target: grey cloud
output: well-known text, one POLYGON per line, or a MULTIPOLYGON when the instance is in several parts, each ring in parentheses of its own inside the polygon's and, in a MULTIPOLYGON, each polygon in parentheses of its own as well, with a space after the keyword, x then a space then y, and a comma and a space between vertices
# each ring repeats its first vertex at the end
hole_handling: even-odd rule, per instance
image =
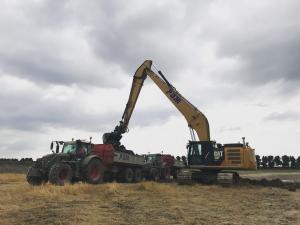
POLYGON ((252 104, 251 105, 263 108, 266 108, 270 106, 269 104, 261 102, 256 103, 252 104))
POLYGON ((2 145, 1 151, 6 151, 8 152, 14 150, 12 151, 18 152, 22 152, 26 149, 28 149, 32 148, 32 143, 28 141, 20 140, 15 141, 10 143, 6 143, 3 147, 2 145))
POLYGON ((199 55, 197 51, 210 42, 215 42, 217 47, 216 56, 218 60, 230 58, 242 63, 229 71, 219 70, 223 82, 241 84, 245 87, 262 86, 271 82, 282 81, 282 85, 277 92, 286 93, 295 92, 300 80, 300 69, 299 65, 300 57, 300 43, 299 39, 300 33, 299 25, 300 17, 298 11, 300 3, 293 0, 291 4, 275 3, 270 1, 271 7, 267 4, 261 4, 253 5, 252 3, 238 2, 232 7, 231 3, 223 3, 224 7, 230 6, 233 11, 233 16, 236 21, 237 26, 233 28, 221 25, 213 10, 221 2, 215 1, 208 3, 191 4, 187 3, 173 4, 167 3, 162 6, 154 5, 150 7, 146 4, 131 13, 127 5, 118 4, 113 1, 102 1, 101 3, 93 5, 96 12, 85 20, 90 28, 88 39, 97 56, 107 62, 121 65, 127 74, 131 74, 143 59, 150 58, 159 63, 159 68, 166 72, 173 80, 191 66, 189 60, 197 62, 193 55, 199 55), (188 39, 190 44, 185 44, 188 39), (167 6, 170 10, 166 11, 167 6))
MULTIPOLYGON (((260 4, 253 6, 255 10, 248 10, 253 4, 248 5, 243 3, 237 4, 237 7, 233 7, 233 13, 240 17, 236 23, 240 26, 236 29, 221 29, 221 33, 218 33, 216 40, 218 40, 218 57, 239 59, 242 64, 240 69, 237 69, 234 74, 228 74, 224 79, 229 81, 246 83, 247 86, 257 86, 276 81, 283 81, 284 85, 289 86, 295 86, 296 82, 299 86, 300 80, 300 23, 300 17, 299 13, 300 5, 299 1, 291 1, 289 5, 280 1, 275 3, 272 0, 271 5, 267 4, 260 4)), ((283 88, 281 91, 289 92, 295 90, 292 88, 283 88)))
POLYGON ((271 113, 264 118, 267 121, 278 121, 282 122, 291 121, 296 121, 300 120, 300 113, 295 111, 288 111, 284 112, 275 112, 271 113))
POLYGON ((103 59, 110 63, 115 63, 121 66, 127 73, 132 74, 139 64, 145 59, 151 59, 160 64, 166 66, 171 76, 175 76, 182 69, 186 63, 184 54, 179 53, 183 51, 181 44, 184 42, 180 38, 184 33, 184 28, 182 31, 184 21, 180 15, 185 13, 185 5, 181 3, 182 8, 173 6, 172 4, 168 3, 163 6, 152 4, 149 8, 149 4, 139 4, 139 7, 131 13, 133 7, 128 5, 127 2, 123 4, 119 2, 109 1, 101 1, 97 7, 97 14, 91 15, 94 17, 86 19, 90 27, 90 31, 88 37, 93 49, 99 58, 103 59), (165 8, 173 9, 179 11, 175 15, 172 10, 165 10, 165 8))
MULTIPOLYGON (((73 98, 64 101, 60 101, 56 99, 46 99, 44 95, 47 95, 48 89, 44 90, 27 90, 8 95, 0 91, 0 128, 5 129, 13 129, 18 130, 39 132, 44 131, 49 127, 56 128, 58 129, 67 127, 69 128, 95 132, 105 132, 113 130, 115 125, 117 125, 122 115, 122 111, 111 111, 108 113, 89 113, 87 109, 82 106, 80 102, 73 98)), ((131 120, 130 127, 151 125, 161 123, 167 120, 172 114, 168 110, 151 108, 146 110, 139 110, 138 106, 131 120)), ((125 107, 125 102, 121 104, 125 107)), ((101 98, 97 100, 101 102, 101 98)))
MULTIPOLYGON (((121 85, 116 78, 113 83, 111 77, 120 72, 118 68, 122 69, 125 74, 131 75, 140 63, 145 59, 153 59, 164 72, 174 80, 178 75, 183 73, 191 65, 189 61, 198 61, 193 56, 198 56, 199 46, 204 46, 210 42, 215 42, 217 47, 216 58, 238 58, 243 63, 241 67, 227 73, 222 70, 222 82, 241 82, 247 86, 256 85, 262 85, 272 81, 283 80, 285 85, 289 87, 299 83, 300 44, 299 39, 300 34, 299 23, 300 19, 298 11, 300 3, 292 0, 290 4, 270 1, 270 4, 256 4, 241 2, 228 3, 198 1, 199 2, 167 2, 156 4, 150 1, 139 5, 137 0, 129 4, 125 1, 68 1, 58 2, 49 0, 36 3, 21 3, 16 9, 20 16, 3 14, 4 22, 0 22, 0 26, 3 31, 1 39, 3 45, 0 49, 0 59, 2 69, 7 73, 39 82, 60 84, 97 85, 103 87, 121 85), (73 28, 82 35, 82 41, 86 43, 93 55, 89 56, 94 63, 90 65, 80 57, 80 50, 70 53, 77 59, 73 61, 62 56, 67 53, 66 45, 69 40, 62 40, 61 35, 73 28), (225 8, 230 6, 236 24, 234 28, 220 24, 220 18, 214 12, 215 7, 222 4, 225 8), (9 50, 4 46, 11 46, 9 50)), ((296 89, 283 87, 281 92, 289 92, 296 89)))
POLYGON ((82 106, 74 101, 63 102, 52 100, 44 100, 36 96, 31 96, 29 101, 19 95, 18 97, 14 98, 1 99, 0 122, 0 127, 5 128, 28 131, 32 131, 39 132, 45 130, 49 127, 58 128, 65 128, 66 127, 76 129, 80 129, 88 131, 97 131, 109 129, 113 126, 113 121, 118 121, 119 113, 115 112, 112 112, 108 114, 94 114, 86 113, 82 106))
POLYGON ((79 86, 118 87, 121 85, 120 79, 112 79, 113 77, 123 75, 119 68, 111 64, 104 64, 102 60, 94 56, 89 46, 86 42, 83 29, 73 20, 76 18, 72 13, 72 7, 69 6, 65 0, 63 4, 53 1, 44 1, 36 3, 20 3, 16 5, 6 5, 2 3, 2 8, 12 8, 0 14, 0 27, 1 31, 0 46, 0 61, 1 73, 23 78, 42 84, 51 84, 70 85, 75 84, 79 86), (15 11, 15 14, 10 13, 15 11))
MULTIPOLYGON (((62 59, 57 58, 51 53, 46 53, 31 51, 27 51, 25 52, 18 52, 18 55, 11 56, 4 53, 0 54, 0 64, 2 68, 3 73, 11 74, 15 76, 28 79, 37 83, 48 84, 73 85, 71 84, 84 85, 96 85, 101 87, 105 86, 107 87, 114 86, 114 82, 108 79, 108 74, 104 74, 100 70, 98 75, 95 71, 91 71, 84 65, 76 65, 68 62, 62 59)), ((118 84, 117 80, 115 83, 118 84)))
POLYGON ((146 109, 141 109, 143 110, 137 109, 136 109, 131 119, 131 121, 129 125, 129 127, 141 126, 143 127, 155 125, 159 124, 163 124, 167 122, 171 116, 176 115, 175 112, 176 111, 172 109, 162 108, 148 108, 146 109))
POLYGON ((219 131, 222 132, 229 132, 240 131, 241 129, 241 127, 237 126, 222 126, 224 127, 220 127, 219 131))

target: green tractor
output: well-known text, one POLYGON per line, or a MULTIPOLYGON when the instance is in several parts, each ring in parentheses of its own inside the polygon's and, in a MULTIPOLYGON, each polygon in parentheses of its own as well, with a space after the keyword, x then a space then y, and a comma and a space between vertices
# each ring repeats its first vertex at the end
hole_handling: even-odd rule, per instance
POLYGON ((28 169, 27 176, 27 180, 29 184, 34 185, 40 185, 49 181, 51 183, 57 185, 63 185, 68 183, 75 182, 81 180, 93 184, 101 183, 103 180, 103 176, 104 170, 102 161, 100 157, 92 153, 92 149, 93 145, 91 142, 87 142, 79 140, 74 141, 65 142, 61 141, 55 141, 51 143, 50 149, 52 150, 52 154, 49 154, 37 159, 33 166, 28 169), (53 151, 54 143, 56 143, 56 152, 53 151), (60 146, 62 149, 60 153, 60 146))
POLYGON ((164 180, 177 179, 177 175, 180 170, 184 167, 184 163, 182 161, 175 159, 172 155, 166 154, 147 154, 149 155, 145 155, 145 162, 144 171, 143 171, 147 180, 155 180, 153 181, 164 180))

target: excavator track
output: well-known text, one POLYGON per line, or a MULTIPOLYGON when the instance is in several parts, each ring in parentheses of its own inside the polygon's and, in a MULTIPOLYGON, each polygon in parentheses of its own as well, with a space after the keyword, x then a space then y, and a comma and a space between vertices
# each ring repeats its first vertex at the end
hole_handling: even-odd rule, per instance
POLYGON ((180 185, 188 185, 196 182, 192 179, 192 171, 184 169, 180 171, 177 176, 177 183, 180 185))
POLYGON ((271 187, 287 189, 290 191, 295 191, 298 189, 300 189, 300 182, 298 182, 294 180, 290 180, 274 179, 265 179, 265 178, 257 180, 258 179, 240 178, 238 185, 243 186, 256 186, 271 187))
MULTIPOLYGON (((199 183, 208 184, 215 184, 220 185, 224 187, 237 186, 253 186, 270 187, 286 189, 290 191, 295 191, 300 188, 300 182, 293 180, 271 179, 265 179, 267 178, 259 179, 253 179, 241 177, 237 172, 229 171, 224 171, 217 173, 217 176, 213 177, 213 183, 211 179, 199 179, 199 176, 200 175, 195 176, 195 171, 188 170, 182 170, 178 176, 177 183, 181 185, 186 185, 199 183), (196 176, 198 179, 195 179, 196 176)), ((206 177, 208 173, 204 173, 206 177)), ((199 174, 199 170, 198 173, 199 174)))

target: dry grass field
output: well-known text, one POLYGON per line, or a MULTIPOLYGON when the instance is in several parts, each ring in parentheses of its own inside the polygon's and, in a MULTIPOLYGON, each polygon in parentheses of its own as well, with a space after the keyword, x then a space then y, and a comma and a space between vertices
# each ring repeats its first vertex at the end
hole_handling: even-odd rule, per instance
POLYGON ((40 187, 31 187, 26 183, 24 174, 0 174, 0 224, 59 224, 107 224, 111 225, 118 224, 214 224, 265 224, 300 224, 300 192, 291 192, 282 189, 259 187, 227 187, 199 185, 181 186, 170 184, 147 182, 136 184, 126 184, 110 183, 99 185, 76 184, 62 187, 54 186, 48 184, 40 187))

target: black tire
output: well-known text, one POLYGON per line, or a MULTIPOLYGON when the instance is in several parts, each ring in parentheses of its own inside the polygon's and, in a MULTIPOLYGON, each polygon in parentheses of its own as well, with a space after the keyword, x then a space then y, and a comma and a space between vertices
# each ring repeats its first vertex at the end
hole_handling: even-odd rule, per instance
POLYGON ((84 181, 90 184, 96 184, 103 183, 104 173, 104 168, 102 163, 99 159, 95 158, 92 158, 86 167, 83 169, 83 173, 84 181))
POLYGON ((164 180, 170 180, 171 172, 171 171, 170 167, 164 167, 162 170, 161 178, 164 180))
POLYGON ((177 180, 179 171, 178 169, 174 169, 173 174, 173 180, 177 180))
POLYGON ((56 185, 60 185, 62 186, 66 184, 71 183, 72 179, 72 169, 69 164, 65 163, 55 163, 51 168, 49 174, 49 182, 52 184, 56 185))
POLYGON ((123 177, 122 175, 123 181, 123 182, 128 183, 132 183, 134 179, 134 173, 132 169, 130 168, 125 168, 125 170, 123 172, 123 177))
POLYGON ((160 176, 159 171, 157 168, 152 168, 150 171, 150 176, 151 180, 156 181, 156 182, 160 180, 160 176))
POLYGON ((140 168, 136 168, 134 171, 134 182, 138 182, 137 183, 141 181, 143 179, 142 170, 140 168))
POLYGON ((30 167, 28 170, 26 177, 27 181, 30 185, 36 186, 40 185, 45 182, 42 177, 42 175, 39 170, 34 167, 30 167))

